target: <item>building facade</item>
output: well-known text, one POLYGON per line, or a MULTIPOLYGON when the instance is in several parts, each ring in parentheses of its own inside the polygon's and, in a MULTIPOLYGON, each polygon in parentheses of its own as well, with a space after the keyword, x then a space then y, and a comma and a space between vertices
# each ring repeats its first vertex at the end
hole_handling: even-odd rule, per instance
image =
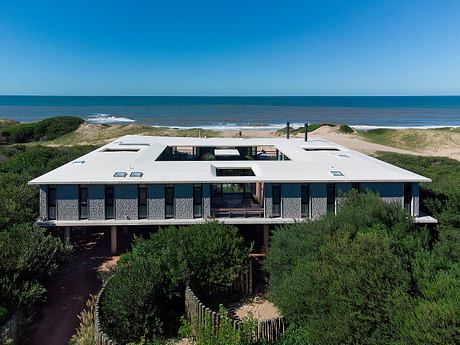
POLYGON ((62 166, 29 182, 40 187, 40 213, 37 223, 42 226, 67 228, 110 226, 114 237, 119 226, 160 225, 184 225, 204 222, 213 218, 225 223, 240 225, 262 225, 265 233, 270 225, 317 219, 328 213, 337 213, 344 194, 353 189, 360 191, 373 191, 386 201, 400 205, 416 222, 427 220, 419 215, 419 183, 430 182, 428 178, 407 171, 322 139, 254 139, 214 138, 210 139, 132 136, 126 136, 62 166))

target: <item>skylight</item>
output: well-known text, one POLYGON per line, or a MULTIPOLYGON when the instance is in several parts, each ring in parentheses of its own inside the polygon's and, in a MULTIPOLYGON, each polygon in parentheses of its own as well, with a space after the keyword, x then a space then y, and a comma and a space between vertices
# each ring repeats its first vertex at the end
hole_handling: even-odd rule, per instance
POLYGON ((83 164, 86 162, 83 160, 76 160, 78 161, 73 161, 72 164, 83 164))
POLYGON ((143 173, 141 172, 131 172, 130 175, 130 177, 139 177, 139 178, 143 176, 143 173))
POLYGON ((107 148, 102 151, 103 152, 137 152, 141 149, 135 148, 131 148, 125 147, 127 148, 107 148))
POLYGON ((316 148, 303 148, 304 150, 309 152, 312 151, 341 151, 337 148, 333 147, 326 147, 320 148, 322 147, 318 147, 316 148))
POLYGON ((116 173, 112 176, 117 177, 126 177, 127 175, 127 173, 125 172, 114 172, 116 173))
POLYGON ((329 172, 334 176, 344 176, 344 174, 340 171, 336 170, 333 170, 329 172))
POLYGON ((250 168, 216 168, 216 176, 255 176, 255 175, 254 171, 250 168))

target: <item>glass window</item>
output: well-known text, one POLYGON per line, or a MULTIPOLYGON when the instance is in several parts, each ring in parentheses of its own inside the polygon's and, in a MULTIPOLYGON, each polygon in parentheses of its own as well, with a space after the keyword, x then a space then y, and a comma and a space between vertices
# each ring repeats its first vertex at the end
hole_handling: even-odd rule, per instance
POLYGON ((280 184, 273 184, 272 187, 272 216, 275 217, 281 217, 281 188, 280 184))
POLYGON ((106 185, 105 190, 105 218, 108 219, 114 219, 114 186, 112 185, 106 185))
POLYGON ((174 218, 175 214, 174 209, 174 186, 172 185, 166 185, 165 188, 165 217, 168 218, 174 218))
POLYGON ((79 218, 82 219, 87 219, 88 217, 88 191, 87 187, 83 186, 80 186, 79 191, 79 218))
POLYGON ((202 216, 202 207, 203 203, 202 192, 202 185, 200 184, 195 184, 193 187, 193 206, 194 218, 201 218, 202 216))
POLYGON ((48 186, 48 219, 53 220, 57 219, 56 218, 56 189, 54 186, 50 186, 49 188, 48 186))
POLYGON ((411 215, 412 215, 412 184, 410 183, 405 183, 404 186, 404 208, 407 213, 411 215))
POLYGON ((358 182, 353 182, 352 185, 352 189, 358 192, 360 192, 360 183, 358 182))
POLYGON ((146 219, 147 217, 147 187, 144 185, 140 185, 138 189, 138 218, 141 219, 146 219))
POLYGON ((301 214, 302 218, 308 218, 310 217, 309 204, 310 195, 309 194, 309 186, 308 184, 306 185, 302 185, 301 188, 301 214))
POLYGON ((330 213, 334 213, 335 215, 335 207, 336 195, 335 184, 331 183, 327 184, 327 212, 330 213))

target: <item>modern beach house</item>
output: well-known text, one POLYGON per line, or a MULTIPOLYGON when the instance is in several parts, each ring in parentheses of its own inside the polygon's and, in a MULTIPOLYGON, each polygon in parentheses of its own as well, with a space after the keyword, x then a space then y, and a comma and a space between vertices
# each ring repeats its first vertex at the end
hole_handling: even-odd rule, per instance
POLYGON ((117 235, 119 227, 127 231, 133 227, 196 224, 214 218, 221 222, 238 225, 263 251, 268 249, 269 231, 274 225, 306 220, 315 220, 329 212, 336 213, 344 193, 352 189, 377 192, 384 200, 400 205, 415 222, 434 222, 433 218, 419 216, 419 184, 432 181, 427 178, 394 166, 328 141, 316 138, 253 138, 205 138, 125 136, 29 182, 40 187, 40 212, 37 224, 48 227, 63 227, 67 238, 73 228, 104 227, 111 232, 112 252, 117 251, 117 235))

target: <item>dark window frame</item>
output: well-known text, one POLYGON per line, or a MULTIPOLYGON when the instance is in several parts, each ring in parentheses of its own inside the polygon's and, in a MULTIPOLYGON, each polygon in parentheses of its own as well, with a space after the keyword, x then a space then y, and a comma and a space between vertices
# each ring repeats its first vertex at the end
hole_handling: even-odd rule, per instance
POLYGON ((114 219, 115 217, 115 190, 114 185, 105 185, 105 219, 114 219), (110 190, 112 195, 110 198, 109 196, 110 190))
POLYGON ((165 218, 168 219, 175 218, 175 190, 174 185, 165 185, 165 218), (172 197, 172 201, 168 200, 168 190, 172 191, 169 193, 172 197))
POLYGON ((310 218, 310 184, 305 184, 301 185, 301 217, 304 218, 310 218))
POLYGON ((201 184, 194 184, 193 187, 193 217, 196 218, 202 218, 203 216, 203 185, 201 184), (196 194, 199 193, 199 195, 196 194))
POLYGON ((85 185, 79 185, 78 194, 79 215, 79 219, 88 219, 89 214, 88 199, 89 201, 88 194, 88 187, 85 185), (84 198, 83 196, 84 193, 84 198))
POLYGON ((138 219, 147 219, 148 217, 148 210, 147 206, 148 202, 148 193, 147 186, 145 185, 138 185, 138 219))
POLYGON ((281 189, 281 184, 272 184, 272 217, 280 217, 282 216, 281 207, 282 202, 281 189))
POLYGON ((50 220, 56 220, 57 218, 57 191, 55 186, 48 186, 47 197, 47 218, 50 220), (51 197, 51 194, 55 195, 53 196, 55 197, 51 197), (53 191, 53 193, 50 192, 53 191))
POLYGON ((336 212, 336 201, 337 197, 336 184, 334 183, 330 183, 326 184, 327 213, 330 213, 335 214, 336 212))
POLYGON ((412 215, 413 207, 412 203, 413 199, 412 187, 412 183, 409 182, 407 183, 408 182, 404 183, 404 195, 403 199, 404 205, 403 203, 404 209, 409 215, 412 215))

